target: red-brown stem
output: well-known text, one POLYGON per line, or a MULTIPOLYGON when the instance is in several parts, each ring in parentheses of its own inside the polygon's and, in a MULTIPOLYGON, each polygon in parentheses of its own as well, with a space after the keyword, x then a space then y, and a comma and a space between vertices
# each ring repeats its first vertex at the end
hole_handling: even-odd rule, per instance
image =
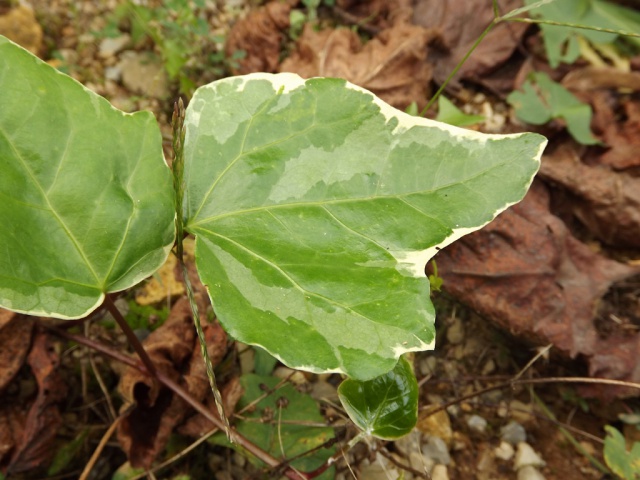
MULTIPOLYGON (((72 334, 58 328, 46 326, 52 331, 59 336, 63 337, 90 348, 140 371, 155 378, 181 398, 210 421, 219 429, 224 431, 224 426, 220 419, 216 416, 205 406, 196 400, 183 388, 161 372, 156 370, 154 375, 150 374, 147 368, 128 356, 100 343, 83 336, 72 334)), ((234 430, 231 430, 232 440, 271 468, 279 467, 283 463, 234 430)), ((288 467, 283 474, 291 480, 309 480, 317 476, 297 472, 288 467)))
POLYGON ((105 298, 104 305, 116 321, 127 338, 128 342, 134 349, 147 370, 146 373, 152 377, 157 377, 157 371, 153 362, 145 350, 142 344, 108 295, 105 298))

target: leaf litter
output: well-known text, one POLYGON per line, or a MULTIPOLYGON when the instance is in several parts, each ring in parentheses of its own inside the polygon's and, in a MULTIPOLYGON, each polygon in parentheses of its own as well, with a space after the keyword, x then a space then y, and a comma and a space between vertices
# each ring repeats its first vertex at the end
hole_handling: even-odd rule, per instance
MULTIPOLYGON (((417 357, 416 369, 426 386, 422 402, 436 406, 472 390, 463 377, 513 373, 503 356, 524 365, 523 350, 514 351, 513 337, 501 338, 506 331, 530 346, 552 344, 559 359, 584 359, 590 375, 639 381, 640 312, 637 299, 638 179, 638 73, 583 65, 563 66, 553 78, 593 108, 592 132, 606 145, 587 148, 576 146, 560 126, 550 130, 556 143, 544 159, 540 177, 524 202, 501 215, 493 224, 438 254, 437 261, 447 294, 456 299, 454 308, 442 310, 439 347, 431 357, 417 357), (470 309, 455 317, 462 303, 483 315, 481 320, 470 309), (499 327, 495 331, 484 323, 487 318, 499 327), (450 380, 451 390, 437 382, 450 380), (622 319, 624 329, 611 319, 622 319)), ((260 71, 297 71, 304 75, 338 75, 374 91, 401 109, 414 101, 424 106, 434 84, 440 84, 492 19, 490 1, 372 1, 336 0, 336 6, 325 10, 317 26, 306 26, 297 40, 291 39, 289 19, 292 9, 305 10, 301 2, 270 2, 262 7, 251 7, 245 2, 234 2, 250 14, 237 22, 228 33, 225 47, 228 57, 243 51, 231 67, 236 74, 260 71)), ((528 402, 527 392, 517 391, 484 399, 484 403, 467 402, 446 412, 454 430, 450 448, 455 464, 448 467, 452 478, 510 478, 499 473, 512 467, 491 452, 491 437, 470 431, 465 425, 467 412, 480 412, 502 427, 516 417, 537 440, 536 447, 553 470, 544 470, 547 478, 570 478, 577 470, 587 478, 598 478, 586 463, 557 456, 558 437, 549 434, 548 424, 515 415, 520 407, 512 397, 528 402), (495 400, 497 413, 486 405, 495 400)), ((39 333, 31 345, 9 329, 0 332, 11 338, 9 360, 0 370, 7 385, 2 395, 14 387, 27 351, 39 350, 43 357, 35 404, 29 411, 14 402, 0 407, 0 456, 3 466, 15 458, 14 469, 43 462, 46 436, 38 435, 38 425, 56 425, 56 410, 66 382, 58 380, 53 394, 43 395, 46 378, 55 378, 55 360, 43 354, 39 333), (25 439, 41 440, 29 448, 25 439), (16 437, 6 442, 7 431, 16 437)), ((185 434, 200 434, 209 426, 197 416, 190 418, 186 406, 132 371, 120 376, 121 393, 136 405, 119 435, 124 448, 139 464, 149 465, 162 451, 177 427, 185 434)), ((541 37, 522 24, 501 24, 491 32, 454 79, 455 98, 467 98, 481 84, 502 98, 515 88, 519 73, 532 64, 545 72, 541 37)), ((208 389, 186 307, 178 301, 164 330, 147 340, 162 369, 208 403, 208 389)), ((55 7, 66 13, 65 0, 33 3, 44 24, 47 43, 75 47, 82 32, 52 21, 55 7)), ((96 49, 82 49, 80 61, 95 80, 114 59, 99 59, 96 49)), ((221 386, 230 411, 243 393, 235 376, 221 386)), ((567 411, 572 392, 562 389, 562 399, 553 391, 541 391, 558 412, 567 411)), ((224 355, 226 341, 216 327, 207 326, 216 359, 224 355)), ((574 420, 595 435, 603 436, 593 415, 582 416, 578 409, 574 420)), ((347 456, 353 468, 366 468, 368 453, 359 446, 347 456)), ((633 392, 593 386, 587 393, 609 399, 633 392)), ((123 87, 114 82, 96 86, 102 93, 123 95, 123 87)), ((420 469, 415 450, 399 456, 395 459, 420 469)), ((79 12, 83 19, 99 17, 101 10, 87 4, 79 12)), ((522 5, 516 0, 499 1, 501 13, 522 5)), ((605 418, 622 408, 614 399, 605 418)), ((325 406, 325 418, 335 419, 336 409, 325 406)), ((161 102, 142 100, 162 114, 161 102)), ((419 435, 418 447, 425 445, 431 432, 419 435)), ((550 367, 539 366, 535 373, 544 374, 550 367)), ((512 123, 506 127, 513 130, 526 127, 512 123)), ((393 463, 384 463, 387 471, 397 468, 393 463)), ((19 328, 29 329, 23 321, 19 328)))

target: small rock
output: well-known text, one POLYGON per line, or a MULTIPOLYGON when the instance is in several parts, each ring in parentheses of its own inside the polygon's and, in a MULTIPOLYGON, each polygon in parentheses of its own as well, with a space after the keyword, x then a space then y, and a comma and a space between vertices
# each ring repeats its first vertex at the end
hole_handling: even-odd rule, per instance
POLYGON ((119 82, 122 76, 122 72, 120 67, 117 65, 110 67, 106 67, 104 71, 104 76, 106 80, 109 80, 115 82, 119 82))
POLYGON ((446 466, 441 464, 440 464, 434 466, 432 473, 431 471, 431 479, 434 480, 449 480, 448 472, 446 466))
POLYGON ((433 465, 433 461, 427 462, 427 461, 418 448, 418 451, 413 451, 408 455, 410 464, 412 468, 418 471, 423 472, 427 472, 432 469, 433 465))
POLYGON ((318 381, 314 383, 313 382, 310 394, 313 399, 318 400, 328 400, 332 401, 337 402, 339 399, 336 387, 329 383, 325 381, 318 381))
POLYGON ((453 317, 452 322, 447 329, 446 336, 448 342, 454 345, 460 344, 464 339, 464 328, 461 318, 453 317))
POLYGON ((452 441, 453 433, 449 416, 447 412, 442 410, 418 419, 417 427, 422 433, 438 437, 444 441, 448 445, 452 441))
POLYGON ((405 455, 409 455, 413 452, 419 452, 421 444, 422 439, 422 435, 420 431, 414 428, 409 434, 402 437, 394 442, 397 449, 399 451, 405 455))
POLYGON ((425 376, 434 374, 436 370, 437 364, 437 358, 431 354, 420 359, 418 363, 418 369, 421 375, 425 376))
POLYGON ((489 448, 485 448, 480 455, 476 465, 476 476, 477 480, 489 480, 493 478, 493 474, 496 470, 495 460, 491 450, 489 448))
POLYGON ((128 44, 130 40, 130 35, 125 34, 115 38, 106 38, 101 41, 98 54, 101 58, 106 59, 114 56, 120 51, 128 44))
POLYGON ((400 478, 400 474, 396 467, 386 458, 378 453, 374 461, 371 463, 362 467, 360 471, 360 478, 375 480, 396 480, 400 478))
POLYGON ((526 466, 541 467, 545 465, 545 463, 540 457, 533 449, 530 445, 525 442, 520 442, 515 456, 514 463, 514 470, 519 470, 526 466))
POLYGON ((281 379, 286 379, 292 383, 297 386, 304 385, 308 383, 308 381, 303 372, 298 370, 294 370, 290 368, 282 366, 279 366, 274 370, 273 375, 274 376, 281 379))
POLYGON ((512 445, 506 441, 502 441, 499 446, 495 448, 494 453, 495 457, 501 460, 508 461, 513 457, 515 451, 512 445))
POLYGON ((33 10, 25 5, 19 5, 15 8, 10 10, 4 15, 0 15, 0 34, 6 37, 28 50, 36 56, 42 51, 43 43, 43 32, 41 26, 37 21, 33 10))
POLYGON ((422 453, 427 461, 431 460, 434 464, 450 465, 451 460, 447 445, 440 437, 434 436, 428 436, 428 440, 422 447, 422 453))
POLYGON ((546 480, 542 473, 533 466, 526 466, 518 470, 517 475, 517 480, 546 480))
POLYGON ((122 59, 118 65, 122 73, 122 82, 126 88, 135 93, 149 97, 164 98, 168 95, 168 80, 161 61, 156 57, 147 54, 130 51, 126 51, 121 55, 122 59))
POLYGON ((468 418, 467 423, 468 427, 473 431, 480 433, 484 433, 486 429, 487 425, 487 421, 479 415, 474 414, 468 418))
POLYGON ((501 440, 505 441, 513 445, 517 445, 522 442, 526 442, 526 432, 523 426, 518 423, 514 421, 510 421, 509 423, 501 428, 501 440))

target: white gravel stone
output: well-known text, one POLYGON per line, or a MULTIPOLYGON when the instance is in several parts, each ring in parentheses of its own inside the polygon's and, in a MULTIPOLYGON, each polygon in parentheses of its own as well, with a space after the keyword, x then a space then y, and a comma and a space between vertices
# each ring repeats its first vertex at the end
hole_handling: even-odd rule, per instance
POLYGON ((431 479, 434 480, 449 480, 448 471, 446 466, 444 465, 439 464, 437 465, 436 465, 431 473, 431 479))
POLYGON ((543 474, 533 466, 526 466, 518 470, 517 475, 517 480, 546 480, 543 474))
POLYGON ((486 429, 487 425, 487 421, 482 417, 475 414, 470 416, 467 420, 467 424, 469 428, 473 431, 480 433, 484 433, 486 429))
POLYGON ((130 36, 126 34, 115 38, 106 38, 101 41, 99 48, 99 56, 106 59, 114 56, 120 51, 128 44, 130 40, 130 36))
POLYGON ((526 466, 541 467, 545 465, 545 463, 542 459, 533 449, 530 445, 525 442, 520 442, 518 445, 517 450, 514 461, 514 469, 519 470, 526 466))
POLYGON ((509 461, 515 455, 515 451, 512 445, 506 441, 502 441, 499 446, 495 448, 494 453, 495 457, 501 460, 505 461, 509 461))
POLYGON ((518 423, 514 421, 510 421, 509 423, 501 428, 501 440, 511 443, 513 445, 517 445, 522 442, 526 442, 526 432, 523 426, 518 423))
POLYGON ((449 465, 451 461, 450 455, 446 443, 439 437, 429 435, 426 443, 422 447, 422 452, 426 459, 431 461, 436 464, 449 465))

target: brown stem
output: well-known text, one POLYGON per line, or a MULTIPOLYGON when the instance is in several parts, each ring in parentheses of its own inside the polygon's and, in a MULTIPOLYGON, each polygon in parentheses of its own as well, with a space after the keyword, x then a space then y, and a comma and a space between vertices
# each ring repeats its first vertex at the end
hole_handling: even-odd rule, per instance
POLYGON ((144 349, 142 344, 126 321, 109 296, 105 297, 104 305, 116 321, 124 333, 129 343, 134 349, 147 370, 146 373, 152 377, 157 377, 157 371, 153 362, 144 349))
MULTIPOLYGON (((147 375, 151 375, 146 367, 128 356, 86 337, 70 333, 55 327, 45 326, 57 335, 93 349, 138 370, 147 375)), ((192 407, 210 421, 219 429, 224 431, 224 423, 205 406, 196 400, 185 390, 162 372, 156 370, 154 377, 162 384, 179 396, 192 407)), ((281 461, 271 455, 234 430, 230 430, 234 442, 245 449, 268 466, 274 468, 281 466, 281 461)), ((308 480, 314 478, 316 475, 297 472, 289 467, 283 474, 291 480, 308 480)))

